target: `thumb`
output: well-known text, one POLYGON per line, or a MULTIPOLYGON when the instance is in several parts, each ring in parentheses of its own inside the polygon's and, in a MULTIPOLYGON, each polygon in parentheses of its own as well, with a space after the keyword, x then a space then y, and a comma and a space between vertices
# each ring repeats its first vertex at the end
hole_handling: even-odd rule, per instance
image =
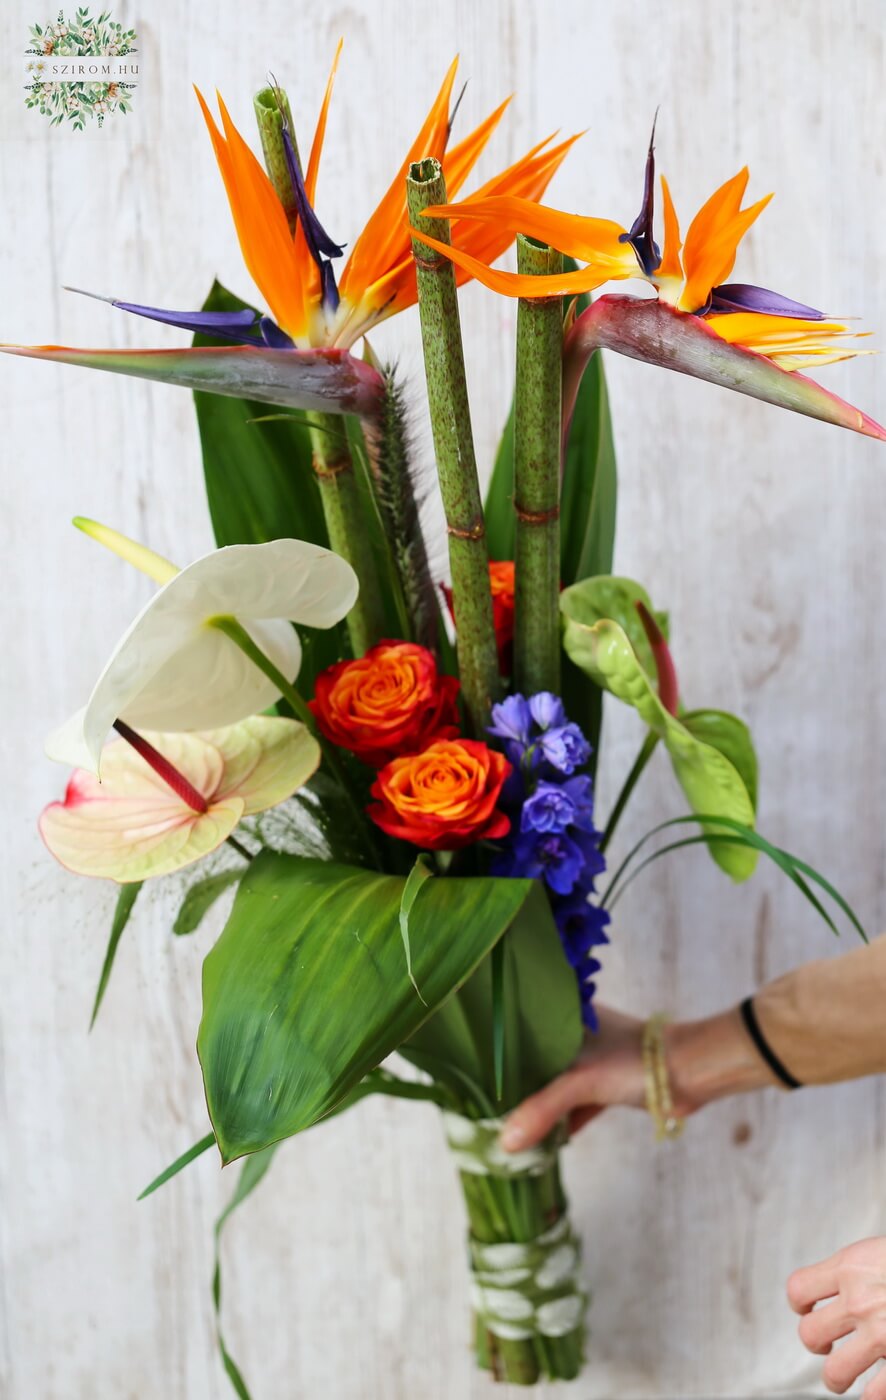
POLYGON ((515 1152, 532 1147, 544 1138, 558 1122, 583 1102, 586 1092, 583 1088, 581 1075, 571 1070, 559 1076, 539 1091, 522 1102, 508 1117, 500 1137, 500 1144, 505 1151, 515 1152))

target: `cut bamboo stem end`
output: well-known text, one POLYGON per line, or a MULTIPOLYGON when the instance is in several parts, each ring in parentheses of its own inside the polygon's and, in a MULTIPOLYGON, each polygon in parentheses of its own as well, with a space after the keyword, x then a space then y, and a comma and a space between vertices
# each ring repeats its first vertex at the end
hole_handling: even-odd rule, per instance
POLYGON ((331 549, 350 563, 358 577, 360 588, 357 600, 346 620, 354 657, 360 657, 384 636, 385 624, 382 591, 346 434, 345 419, 340 415, 311 411, 306 414, 311 441, 313 467, 319 490, 331 549))
POLYGON ((259 131, 266 170, 286 214, 290 232, 294 235, 298 219, 295 198, 285 156, 282 136, 284 115, 298 159, 294 125, 287 95, 281 88, 265 87, 254 96, 254 109, 259 131))
MULTIPOLYGON (((560 690, 560 634, 559 611, 560 560, 560 523, 559 519, 561 400, 563 332, 562 308, 560 298, 520 299, 517 317, 515 412, 515 619, 514 680, 516 689, 525 694, 560 690)), ((518 271, 525 275, 548 275, 562 272, 563 260, 560 252, 519 234, 517 240, 518 271)))
MULTIPOLYGON (((483 736, 492 704, 498 697, 500 689, 483 511, 471 426, 454 267, 448 260, 432 253, 425 245, 413 240, 427 387, 438 478, 447 522, 460 677, 467 717, 474 736, 483 736)), ((445 181, 439 161, 428 159, 412 164, 407 179, 407 203, 411 225, 444 243, 450 243, 449 220, 421 217, 428 205, 446 203, 445 181)))
MULTIPOLYGON (((343 416, 317 411, 305 414, 311 438, 313 465, 323 508, 330 548, 349 562, 357 575, 360 589, 357 601, 346 619, 353 654, 358 657, 382 638, 386 630, 380 580, 367 529, 343 416)), ((288 98, 281 88, 270 86, 261 90, 253 100, 267 173, 284 208, 292 234, 297 230, 298 216, 293 185, 284 150, 283 127, 287 125, 296 161, 300 163, 288 98)))

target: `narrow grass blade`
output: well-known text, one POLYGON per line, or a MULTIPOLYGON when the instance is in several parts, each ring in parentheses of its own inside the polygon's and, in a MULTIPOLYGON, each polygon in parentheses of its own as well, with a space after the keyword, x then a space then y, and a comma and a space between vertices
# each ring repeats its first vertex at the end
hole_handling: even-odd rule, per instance
POLYGON ((109 981, 120 939, 127 924, 138 894, 142 886, 142 881, 121 885, 116 904, 106 952, 95 997, 89 1029, 93 1028, 109 981))

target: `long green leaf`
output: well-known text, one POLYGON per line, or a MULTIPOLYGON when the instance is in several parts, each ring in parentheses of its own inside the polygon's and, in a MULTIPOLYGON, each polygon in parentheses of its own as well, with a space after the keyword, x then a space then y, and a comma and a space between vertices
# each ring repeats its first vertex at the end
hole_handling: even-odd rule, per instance
POLYGON ((215 1246, 212 1291, 213 1302, 216 1319, 218 1345, 224 1368, 240 1400, 251 1400, 250 1394, 240 1371, 230 1354, 225 1343, 221 1326, 221 1275, 220 1242, 222 1230, 233 1212, 261 1182, 270 1166, 276 1149, 276 1144, 250 1157, 243 1165, 232 1198, 217 1220, 214 1229, 215 1246))
POLYGON ((136 899, 143 882, 133 882, 120 886, 112 922, 109 939, 97 989, 90 1021, 90 1031, 94 1025, 108 985, 119 943, 130 917, 136 899))
POLYGON ((514 483, 514 455, 515 409, 512 402, 499 444, 484 504, 484 517, 490 558, 496 560, 513 560, 515 551, 515 520, 513 503, 514 483))
POLYGON ((537 883, 503 939, 503 981, 504 1043, 502 1096, 497 1095, 494 1037, 490 1034, 493 1003, 493 960, 486 957, 469 981, 411 1036, 400 1053, 441 1082, 447 1083, 457 1095, 478 1104, 483 1112, 511 1110, 525 1096, 542 1087, 570 1064, 580 1048, 583 1033, 578 992, 574 972, 565 959, 544 889, 537 883))
POLYGON ((412 1034, 429 1013, 463 983, 518 914, 532 889, 532 882, 482 878, 431 880, 409 914, 414 973, 427 1005, 418 999, 405 966, 399 916, 406 880, 354 867, 265 852, 250 863, 225 929, 203 965, 203 1015, 197 1041, 210 1117, 225 1162, 258 1150, 309 1126, 334 1108, 365 1075, 412 1034))
POLYGON ((709 835, 714 842, 733 842, 751 847, 767 856, 794 882, 828 925, 836 932, 835 925, 807 884, 807 880, 812 881, 828 895, 846 916, 864 941, 868 941, 867 935, 858 917, 843 895, 814 867, 774 845, 752 828, 732 819, 710 813, 676 817, 658 824, 643 836, 627 854, 613 876, 600 902, 610 908, 615 898, 619 897, 628 883, 624 875, 646 844, 658 834, 670 828, 690 824, 701 825, 705 835, 674 843, 646 859, 635 873, 669 850, 705 841, 709 835))
POLYGON ((427 856, 419 855, 406 881, 402 894, 399 912, 399 922, 406 961, 407 973, 417 994, 422 1001, 426 1005, 413 973, 409 924, 409 916, 414 903, 426 881, 433 877, 433 871, 428 867, 427 856))
POLYGON ((138 1196, 137 1200, 143 1200, 165 1184, 193 1161, 214 1145, 215 1141, 214 1133, 210 1132, 180 1156, 157 1176, 152 1181, 138 1196))
POLYGON ((617 471, 610 410, 602 360, 599 354, 594 356, 586 369, 578 395, 565 453, 561 499, 561 580, 567 586, 587 577, 609 574, 612 568, 616 525, 617 471))
POLYGON ((173 925, 173 933, 177 935, 186 935, 195 931, 209 910, 229 887, 240 880, 245 872, 246 865, 228 868, 196 880, 187 890, 173 925))

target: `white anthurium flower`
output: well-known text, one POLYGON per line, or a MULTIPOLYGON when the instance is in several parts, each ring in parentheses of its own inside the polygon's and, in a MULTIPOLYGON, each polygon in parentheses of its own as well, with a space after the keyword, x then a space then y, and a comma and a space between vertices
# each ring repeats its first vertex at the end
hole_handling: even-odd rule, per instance
POLYGON ((272 705, 281 696, 278 688, 212 620, 222 617, 234 618, 286 679, 295 679, 301 662, 301 645, 292 623, 324 629, 335 625, 350 611, 358 595, 358 578, 349 564, 334 552, 304 540, 284 539, 261 544, 225 546, 179 570, 165 559, 106 526, 79 518, 73 523, 162 584, 118 642, 95 685, 86 706, 46 741, 48 757, 98 774, 103 743, 117 718, 138 729, 178 732, 210 729, 235 723, 272 705))
POLYGON ((242 818, 278 805, 306 783, 320 763, 320 746, 302 723, 285 718, 257 715, 227 727, 200 733, 147 733, 135 737, 149 749, 147 758, 123 739, 110 743, 103 752, 101 782, 93 772, 77 768, 70 778, 64 800, 50 804, 41 815, 39 829, 48 848, 60 863, 75 873, 130 883, 174 872, 206 856, 224 842, 242 818))

